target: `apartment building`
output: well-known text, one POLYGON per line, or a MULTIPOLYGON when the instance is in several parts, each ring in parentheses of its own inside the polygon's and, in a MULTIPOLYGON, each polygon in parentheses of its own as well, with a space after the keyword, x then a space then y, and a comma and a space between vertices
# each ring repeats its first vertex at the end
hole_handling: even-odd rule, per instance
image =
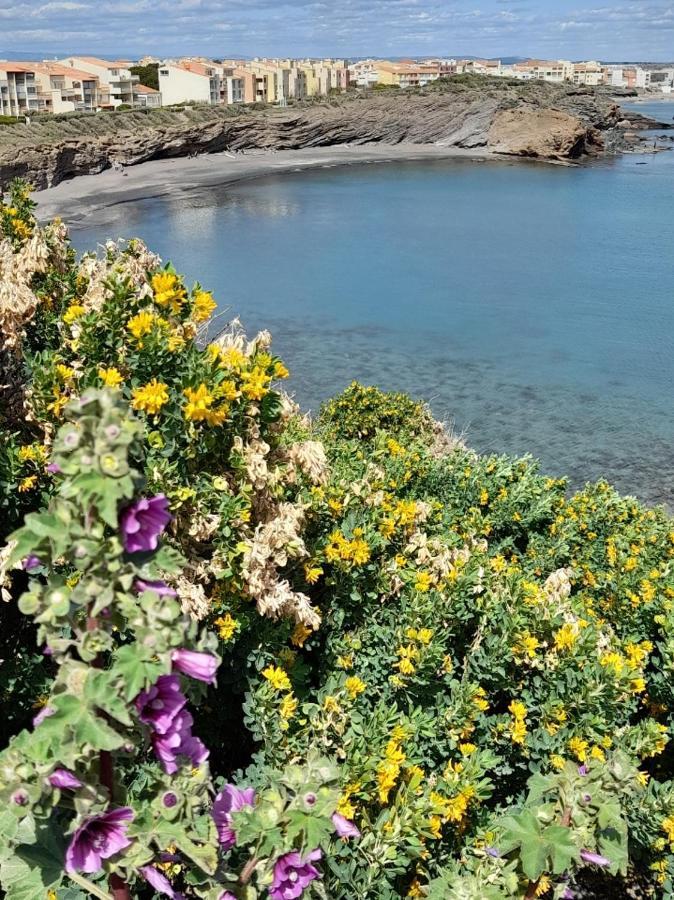
POLYGON ((139 82, 139 76, 131 74, 129 61, 109 61, 89 56, 72 56, 59 61, 62 65, 92 74, 97 77, 100 87, 100 107, 114 108, 123 104, 131 106, 136 105, 136 94, 135 89, 139 82))
POLYGON ((145 85, 137 84, 135 90, 135 106, 142 108, 157 108, 162 106, 162 96, 160 91, 145 85))
POLYGON ((216 104, 221 103, 221 79, 218 67, 214 64, 206 64, 192 60, 182 60, 178 62, 165 62, 159 65, 158 71, 159 89, 163 105, 170 105, 191 102, 197 103, 216 104))
POLYGON ((0 62, 0 115, 6 115, 17 116, 26 115, 39 110, 39 103, 37 93, 38 89, 33 68, 30 64, 14 62, 0 62))
POLYGON ((579 84, 591 86, 596 86, 605 83, 607 78, 607 71, 598 61, 590 61, 588 62, 573 64, 570 80, 575 84, 579 84))

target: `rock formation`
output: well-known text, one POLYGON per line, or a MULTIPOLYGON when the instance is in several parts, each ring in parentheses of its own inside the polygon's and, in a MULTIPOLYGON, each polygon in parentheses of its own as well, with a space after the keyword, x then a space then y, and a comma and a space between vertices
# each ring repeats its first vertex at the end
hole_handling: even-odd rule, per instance
POLYGON ((0 128, 0 185, 14 177, 24 177, 40 190, 81 174, 95 174, 117 162, 130 166, 148 160, 227 150, 264 149, 291 149, 347 144, 435 144, 465 148, 482 148, 495 153, 559 160, 573 159, 624 146, 624 130, 617 126, 625 117, 611 97, 595 89, 491 79, 463 82, 452 79, 446 84, 411 92, 386 91, 327 99, 286 108, 208 107, 91 115, 55 122, 0 128))

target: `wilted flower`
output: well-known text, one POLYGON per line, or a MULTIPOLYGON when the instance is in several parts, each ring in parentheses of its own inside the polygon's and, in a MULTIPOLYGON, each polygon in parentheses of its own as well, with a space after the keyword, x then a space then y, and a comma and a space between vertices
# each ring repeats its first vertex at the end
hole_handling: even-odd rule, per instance
POLYGON ((319 860, 322 854, 320 849, 315 849, 303 857, 296 850, 280 857, 274 865, 273 880, 269 890, 270 900, 293 900, 300 897, 306 887, 320 875, 318 871, 311 863, 319 860))
POLYGON ((86 873, 95 873, 101 869, 101 862, 127 848, 131 843, 126 834, 127 826, 133 818, 133 812, 129 807, 125 807, 87 818, 75 832, 66 852, 66 871, 82 871, 86 873))
POLYGON ((55 713, 55 709, 49 706, 45 706, 39 711, 32 721, 33 727, 36 728, 40 725, 45 718, 51 716, 55 713))
POLYGON ((354 823, 336 811, 331 818, 337 834, 340 838, 348 838, 352 837, 357 838, 361 836, 361 833, 354 823))
POLYGON ((153 686, 139 694, 135 701, 140 720, 151 727, 158 734, 165 734, 170 728, 175 717, 185 705, 187 700, 181 691, 179 679, 177 675, 161 675, 153 686))
POLYGON ((610 860, 600 854, 586 850, 581 850, 580 854, 581 858, 584 862, 602 867, 610 866, 610 860))
POLYGON ((237 812, 245 806, 253 806, 255 801, 255 792, 253 788, 240 789, 234 785, 228 784, 215 797, 212 814, 217 828, 219 841, 225 850, 229 849, 236 843, 236 835, 231 826, 232 820, 232 813, 237 812))
POLYGON ((211 654, 183 649, 177 649, 172 654, 172 658, 173 668, 191 677, 211 684, 215 684, 215 674, 219 665, 218 659, 211 654))
POLYGON ((177 592, 163 581, 161 580, 150 581, 138 578, 134 581, 134 589, 140 593, 144 591, 152 591, 156 593, 160 596, 169 596, 173 597, 177 596, 177 592))
POLYGON ((156 550, 158 543, 158 539, 171 519, 171 515, 168 510, 168 500, 162 493, 150 498, 141 498, 128 506, 122 511, 120 518, 120 528, 125 550, 131 553, 156 550))
POLYGON ((159 871, 152 866, 147 865, 139 868, 139 873, 157 892, 174 900, 181 900, 183 895, 175 891, 169 880, 159 871))
POLYGON ((72 773, 65 769, 56 769, 48 778, 49 783, 54 787, 62 789, 75 789, 81 787, 82 784, 72 773))

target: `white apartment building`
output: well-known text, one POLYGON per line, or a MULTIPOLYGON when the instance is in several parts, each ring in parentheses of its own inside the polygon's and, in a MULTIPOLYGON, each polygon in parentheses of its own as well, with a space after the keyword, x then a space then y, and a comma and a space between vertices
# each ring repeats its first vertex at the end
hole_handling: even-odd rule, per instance
POLYGON ((0 115, 20 116, 39 111, 39 105, 35 73, 30 65, 16 62, 0 62, 0 115))
POLYGON ((98 78, 101 90, 101 106, 116 107, 123 104, 131 106, 136 105, 136 97, 135 90, 140 78, 130 72, 131 63, 127 61, 108 61, 96 57, 84 56, 75 56, 64 59, 59 62, 63 65, 93 74, 98 78))
POLYGON ((218 67, 214 64, 210 65, 190 60, 183 60, 179 62, 165 62, 159 65, 158 71, 159 87, 163 104, 170 105, 189 102, 213 104, 221 103, 221 81, 218 67))
POLYGON ((370 88, 379 82, 379 60, 369 59, 362 60, 348 67, 351 82, 361 87, 370 88))

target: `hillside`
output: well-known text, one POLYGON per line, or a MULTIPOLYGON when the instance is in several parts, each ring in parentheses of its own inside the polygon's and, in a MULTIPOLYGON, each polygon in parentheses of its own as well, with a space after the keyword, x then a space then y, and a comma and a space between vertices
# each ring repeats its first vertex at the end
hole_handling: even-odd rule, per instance
POLYGON ((190 107, 62 117, 0 128, 0 184, 21 176, 41 189, 82 174, 95 174, 118 162, 130 166, 148 160, 200 153, 254 149, 291 149, 348 144, 433 144, 462 148, 482 148, 495 153, 557 160, 572 159, 622 147, 623 137, 618 124, 623 116, 612 97, 597 89, 472 77, 456 79, 413 92, 383 91, 337 97, 285 107, 190 107))

